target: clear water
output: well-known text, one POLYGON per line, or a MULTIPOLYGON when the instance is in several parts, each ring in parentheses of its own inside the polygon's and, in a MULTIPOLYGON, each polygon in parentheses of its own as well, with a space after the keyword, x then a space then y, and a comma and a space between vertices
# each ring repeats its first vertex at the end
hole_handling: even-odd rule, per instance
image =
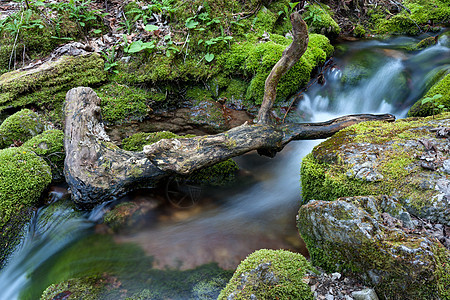
MULTIPOLYGON (((216 191, 212 201, 205 205, 186 211, 175 211, 155 214, 149 226, 136 233, 111 236, 95 234, 95 225, 102 216, 101 207, 88 215, 75 214, 66 204, 54 209, 45 208, 38 211, 24 239, 7 266, 0 274, 0 299, 36 299, 49 283, 74 277, 104 272, 125 274, 121 279, 123 285, 130 289, 137 288, 160 288, 161 293, 175 299, 200 299, 198 281, 189 282, 189 286, 164 288, 162 282, 168 282, 174 278, 197 278, 198 274, 216 277, 222 286, 226 281, 222 276, 216 265, 204 265, 213 262, 224 268, 232 269, 252 251, 262 248, 286 248, 308 255, 295 229, 295 216, 301 197, 299 172, 301 160, 319 141, 300 141, 289 144, 274 160, 250 154, 237 159, 242 168, 247 170, 252 180, 243 180, 236 189, 216 191), (182 271, 176 273, 169 270, 175 268, 182 271)), ((324 85, 315 84, 302 96, 297 109, 304 117, 304 121, 322 121, 346 114, 361 113, 392 113, 399 117, 405 117, 410 106, 424 94, 439 70, 450 69, 450 49, 444 45, 439 44, 419 52, 402 51, 403 45, 418 41, 411 38, 398 38, 390 41, 364 41, 343 45, 346 49, 334 58, 334 67, 326 71, 324 85), (353 81, 348 78, 348 67, 360 61, 367 66, 355 69, 362 75, 353 81)), ((219 288, 211 293, 211 300, 218 293, 219 288)))

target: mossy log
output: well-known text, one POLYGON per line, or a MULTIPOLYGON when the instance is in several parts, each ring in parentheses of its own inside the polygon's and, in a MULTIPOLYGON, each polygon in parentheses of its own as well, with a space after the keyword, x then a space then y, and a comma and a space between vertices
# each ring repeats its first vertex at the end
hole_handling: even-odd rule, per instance
POLYGON ((380 115, 350 115, 322 123, 284 124, 279 126, 263 124, 245 124, 220 134, 178 139, 166 139, 145 147, 143 152, 134 152, 122 150, 110 142, 104 128, 100 112, 100 99, 91 88, 79 87, 70 90, 66 95, 65 112, 65 176, 71 190, 73 200, 82 207, 90 208, 97 204, 120 197, 133 190, 144 187, 153 187, 165 178, 175 173, 186 175, 196 170, 257 149, 261 154, 273 156, 292 140, 317 139, 327 138, 345 127, 364 121, 373 120, 393 121, 394 117, 388 114, 380 115))

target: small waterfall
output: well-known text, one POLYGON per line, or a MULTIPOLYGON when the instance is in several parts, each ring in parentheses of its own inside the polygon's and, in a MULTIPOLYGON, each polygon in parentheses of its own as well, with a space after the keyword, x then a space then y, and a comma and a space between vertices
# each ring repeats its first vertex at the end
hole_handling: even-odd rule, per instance
POLYGON ((29 225, 22 242, 17 248, 14 254, 9 260, 7 265, 0 274, 0 299, 17 299, 20 293, 29 283, 28 274, 34 270, 72 242, 87 234, 89 228, 93 226, 93 222, 88 222, 85 216, 73 210, 69 204, 60 200, 61 194, 53 194, 53 205, 38 210, 29 225))

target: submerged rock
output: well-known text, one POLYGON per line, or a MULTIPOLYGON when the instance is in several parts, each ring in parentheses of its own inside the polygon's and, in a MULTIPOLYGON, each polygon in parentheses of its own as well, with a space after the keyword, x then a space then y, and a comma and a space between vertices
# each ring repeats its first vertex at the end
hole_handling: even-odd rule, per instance
POLYGON ((311 201, 300 208, 297 220, 299 231, 306 243, 312 259, 312 263, 321 267, 330 272, 336 271, 359 278, 366 284, 374 287, 378 295, 384 299, 447 299, 450 286, 450 252, 446 249, 435 239, 413 229, 414 225, 405 209, 395 198, 383 196, 377 197, 356 197, 340 198, 334 201, 311 201))
POLYGON ((339 197, 361 195, 378 195, 383 194, 396 196, 409 212, 431 221, 450 225, 450 210, 449 181, 444 162, 450 158, 450 151, 448 139, 436 137, 436 133, 450 126, 449 113, 434 118, 398 120, 394 123, 368 122, 359 125, 348 127, 314 148, 312 152, 303 159, 301 172, 302 176, 302 191, 304 203, 311 199, 334 200, 339 197))

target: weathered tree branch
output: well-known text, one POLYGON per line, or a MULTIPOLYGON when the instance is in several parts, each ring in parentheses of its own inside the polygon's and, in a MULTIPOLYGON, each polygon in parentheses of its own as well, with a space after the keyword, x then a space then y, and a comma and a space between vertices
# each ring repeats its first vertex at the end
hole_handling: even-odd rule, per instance
POLYGON ((351 115, 321 123, 285 124, 278 126, 269 124, 269 114, 276 97, 276 89, 279 80, 298 60, 306 50, 308 42, 307 27, 299 14, 295 13, 291 15, 294 34, 294 41, 284 52, 279 62, 275 65, 266 82, 264 99, 258 115, 258 124, 251 125, 245 124, 220 134, 190 138, 162 140, 151 145, 145 146, 143 152, 131 152, 120 149, 110 142, 101 119, 100 100, 92 89, 83 87, 75 88, 67 92, 65 107, 65 178, 70 187, 73 200, 80 205, 90 209, 97 204, 115 199, 135 189, 146 187, 153 187, 163 179, 175 173, 185 175, 200 169, 253 150, 258 150, 258 153, 272 157, 292 140, 319 139, 327 138, 343 128, 363 121, 374 120, 394 121, 394 116, 388 114, 382 115, 351 115))
POLYGON ((258 115, 258 124, 267 124, 270 120, 270 111, 276 99, 276 90, 279 81, 284 74, 290 70, 305 52, 307 48, 309 39, 307 25, 301 17, 299 13, 295 12, 290 17, 293 28, 293 42, 284 50, 281 58, 275 65, 265 81, 265 91, 263 100, 258 115))
POLYGON ((350 125, 369 120, 378 120, 393 121, 394 117, 388 114, 384 115, 354 115, 338 118, 327 122, 312 124, 284 124, 280 126, 261 124, 249 125, 245 124, 216 135, 179 139, 166 139, 145 147, 143 152, 133 152, 122 150, 110 142, 103 125, 100 113, 100 99, 91 88, 79 87, 71 90, 66 94, 65 113, 65 148, 66 152, 65 167, 65 176, 71 190, 73 200, 79 205, 90 208, 97 204, 120 197, 133 190, 145 187, 154 187, 163 179, 175 173, 187 175, 196 170, 253 150, 257 150, 261 153, 272 156, 283 149, 286 144, 293 140, 325 138, 350 125))

